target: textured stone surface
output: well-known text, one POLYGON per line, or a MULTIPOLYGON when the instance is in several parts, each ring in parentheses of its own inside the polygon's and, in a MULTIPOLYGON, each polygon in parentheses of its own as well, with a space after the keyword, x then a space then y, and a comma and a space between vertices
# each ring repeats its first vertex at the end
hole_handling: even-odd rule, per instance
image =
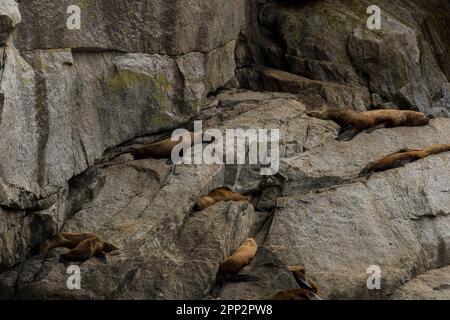
POLYGON ((354 96, 355 89, 363 87, 372 94, 378 95, 378 101, 366 104, 366 107, 380 107, 380 103, 390 103, 401 108, 407 108, 434 113, 448 113, 449 105, 442 100, 442 86, 449 82, 450 59, 448 59, 450 9, 448 1, 442 0, 426 2, 420 0, 406 1, 378 1, 377 5, 382 9, 382 21, 381 30, 368 30, 367 25, 367 9, 374 2, 366 1, 308 1, 300 3, 293 1, 262 1, 252 0, 251 5, 256 8, 239 43, 238 53, 239 79, 243 86, 254 89, 272 89, 275 84, 284 91, 294 92, 312 104, 329 104, 337 106, 352 106, 358 109, 354 102, 346 97, 354 96), (294 75, 281 77, 267 76, 266 67, 274 68, 302 76, 297 82, 293 80, 294 75), (317 92, 317 86, 325 88, 326 92, 317 92))
POLYGON ((34 0, 30 1, 21 1, 19 6, 23 22, 14 41, 20 49, 27 50, 63 48, 70 48, 82 50, 110 50, 137 53, 180 55, 195 51, 206 53, 224 45, 237 38, 245 19, 245 1, 241 0, 226 1, 220 0, 214 0, 206 2, 202 0, 137 0, 113 2, 106 0, 65 0, 61 1, 45 0, 34 0), (69 5, 78 5, 81 11, 81 30, 69 30, 66 25, 69 16, 66 12, 69 5))
POLYGON ((449 157, 447 153, 430 157, 398 169, 377 173, 369 181, 354 179, 361 168, 378 157, 405 147, 415 148, 438 142, 446 142, 448 135, 448 119, 434 119, 428 127, 381 129, 369 134, 362 134, 349 142, 334 141, 339 127, 330 122, 306 117, 304 105, 284 94, 267 93, 263 94, 238 91, 220 94, 214 108, 223 116, 218 118, 207 108, 204 113, 210 115, 204 127, 229 128, 276 127, 281 129, 282 162, 280 174, 269 179, 261 177, 253 166, 216 165, 212 166, 175 166, 166 164, 165 160, 134 160, 122 155, 109 167, 92 169, 72 180, 55 205, 37 215, 27 217, 16 212, 13 220, 7 211, 2 213, 6 248, 3 252, 4 261, 11 261, 15 252, 27 253, 46 236, 56 232, 61 225, 65 231, 92 231, 122 248, 120 254, 109 255, 106 264, 94 258, 80 265, 85 276, 82 291, 68 291, 65 286, 65 266, 58 261, 58 255, 65 249, 56 249, 43 256, 32 255, 25 263, 0 275, 1 298, 133 298, 138 299, 207 298, 220 261, 234 250, 246 237, 255 236, 262 248, 252 264, 242 271, 258 277, 256 281, 227 284, 220 299, 263 299, 272 296, 276 291, 296 287, 285 265, 304 263, 310 277, 318 283, 324 297, 341 299, 358 298, 387 298, 405 282, 428 270, 448 265, 448 185, 446 178, 449 157), (250 205, 235 203, 221 203, 201 212, 191 212, 196 199, 216 186, 227 184, 236 189, 249 190, 265 182, 262 194, 252 203, 268 212, 258 212, 250 205), (366 290, 367 267, 374 264, 381 266, 383 279, 382 291, 375 292, 366 290), (37 223, 32 219, 47 219, 45 223, 37 223), (274 215, 269 212, 276 204, 274 215))
MULTIPOLYGON (((280 174, 285 177, 284 194, 289 195, 301 192, 307 192, 311 190, 330 187, 348 182, 354 179, 366 165, 386 155, 394 153, 402 149, 420 149, 435 143, 450 143, 450 120, 442 118, 432 120, 429 126, 419 127, 403 127, 377 130, 370 134, 363 133, 358 135, 350 142, 339 142, 330 137, 323 143, 315 148, 311 148, 306 152, 281 161, 280 174)), ((319 124, 328 123, 329 121, 316 120, 319 124)), ((308 135, 310 140, 315 139, 315 134, 308 135)), ((323 125, 313 133, 323 131, 323 125)))
POLYGON ((0 45, 5 44, 13 30, 14 30, 16 26, 21 20, 21 15, 18 8, 17 3, 13 0, 5 0, 0 3, 0 45))
MULTIPOLYGON (((249 236, 254 236, 263 242, 266 226, 271 216, 266 212, 256 212, 252 205, 236 203, 220 203, 201 212, 191 212, 196 199, 215 187, 226 184, 230 181, 245 182, 245 165, 239 172, 235 172, 236 167, 223 165, 207 166, 175 166, 166 164, 165 160, 149 160, 131 161, 126 156, 117 158, 114 165, 105 168, 95 167, 71 180, 64 197, 48 210, 49 218, 63 217, 66 222, 54 221, 51 225, 57 228, 64 225, 63 231, 80 232, 89 229, 123 249, 119 255, 110 255, 106 265, 94 258, 80 265, 87 278, 82 292, 71 292, 65 288, 65 267, 58 260, 58 255, 63 249, 54 250, 46 255, 33 256, 22 265, 5 272, 1 277, 1 298, 140 298, 166 299, 173 298, 207 298, 209 290, 214 282, 219 263, 249 236), (10 283, 16 279, 19 286, 11 288, 10 283)), ((265 94, 266 99, 250 107, 248 112, 237 103, 235 115, 218 127, 244 128, 248 126, 265 127, 283 124, 283 145, 301 146, 306 126, 303 103, 265 94), (298 114, 289 120, 282 118, 280 111, 298 114), (298 128, 302 136, 295 137, 298 128)), ((270 272, 256 286, 261 288, 258 292, 247 292, 255 297, 275 294, 270 289, 277 281, 277 276, 272 277, 270 272)), ((280 289, 294 280, 283 264, 277 263, 284 280, 275 286, 280 289)), ((6 235, 13 240, 20 235, 20 231, 13 229, 6 235)), ((40 230, 39 239, 52 234, 56 230, 40 230)), ((17 252, 29 253, 31 245, 25 246, 17 252)), ((252 174, 252 178, 262 180, 259 171, 252 174)), ((212 117, 206 124, 211 125, 217 124, 212 117)), ((8 256, 6 262, 15 260, 8 256)), ((39 244, 33 238, 33 245, 39 244)))
POLYGON ((449 167, 450 155, 447 153, 427 158, 399 169, 378 174, 367 181, 361 181, 333 187, 307 194, 300 194, 279 199, 273 222, 268 235, 266 245, 287 264, 304 263, 310 274, 316 278, 321 289, 329 298, 338 299, 365 298, 386 298, 396 290, 405 279, 409 279, 430 269, 449 265, 449 200, 448 193, 450 186, 446 177, 449 167), (366 286, 366 269, 372 265, 379 265, 382 271, 382 291, 368 290, 366 286))
MULTIPOLYGON (((223 166, 173 167, 166 165, 165 161, 143 160, 116 165, 99 170, 96 174, 97 186, 93 200, 80 207, 75 217, 69 220, 64 227, 64 231, 81 232, 88 229, 116 244, 121 250, 119 255, 109 255, 106 265, 94 258, 82 264, 83 282, 81 291, 68 291, 65 282, 65 266, 59 262, 55 251, 31 258, 21 268, 11 270, 7 275, 17 277, 18 285, 14 294, 16 298, 133 298, 162 299, 201 298, 208 292, 219 263, 247 238, 255 219, 252 207, 247 204, 221 203, 201 212, 192 212, 193 204, 198 197, 223 181, 223 166)), ((2 297, 10 298, 8 290, 1 292, 2 297)), ((0 287, 7 288, 4 281, 0 287)))
POLYGON ((0 246, 2 254, 1 270, 21 261, 42 236, 61 228, 68 212, 64 207, 65 193, 70 189, 68 181, 84 172, 100 159, 106 150, 138 137, 165 131, 182 125, 199 112, 209 94, 221 88, 236 85, 234 51, 243 16, 242 1, 236 1, 234 8, 222 1, 185 5, 181 2, 136 1, 112 5, 103 1, 81 1, 77 3, 82 11, 82 32, 66 29, 66 9, 70 2, 35 1, 19 2, 20 14, 15 1, 4 1, 0 8, 0 205, 12 215, 17 210, 17 218, 29 214, 22 227, 39 231, 21 234, 20 229, 8 229, 9 223, 2 216, 0 230, 8 230, 9 246, 0 246), (144 17, 160 27, 151 29, 141 15, 157 14, 163 12, 167 18, 144 17), (15 29, 19 28, 7 46, 1 46, 15 29), (49 218, 44 222, 31 216, 43 214, 49 218), (204 27, 207 23, 208 29, 223 30, 209 34, 204 27), (172 28, 172 17, 178 26, 172 28))
POLYGON ((390 298, 394 300, 450 300, 450 280, 449 267, 444 267, 444 268, 432 270, 421 275, 407 283, 395 292, 390 298))

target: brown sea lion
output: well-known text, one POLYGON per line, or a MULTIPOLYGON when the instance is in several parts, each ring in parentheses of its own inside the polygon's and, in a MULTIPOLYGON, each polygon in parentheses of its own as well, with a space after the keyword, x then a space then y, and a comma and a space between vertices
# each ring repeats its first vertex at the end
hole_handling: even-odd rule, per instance
POLYGON ((108 242, 106 242, 98 238, 90 238, 79 243, 75 248, 68 252, 60 255, 61 260, 74 261, 79 261, 83 262, 87 260, 93 256, 104 257, 106 252, 107 253, 118 250, 120 249, 108 242))
POLYGON ((135 159, 144 159, 148 158, 165 159, 170 159, 171 157, 172 151, 178 144, 183 143, 187 147, 192 146, 195 142, 195 137, 196 135, 192 132, 190 132, 190 142, 183 141, 183 137, 180 136, 178 140, 174 141, 170 138, 157 142, 151 144, 138 147, 131 150, 131 152, 135 159))
POLYGON ((233 254, 222 262, 219 267, 216 277, 216 281, 211 291, 211 293, 214 297, 218 297, 223 289, 226 283, 230 281, 234 282, 241 281, 248 281, 257 280, 257 278, 248 275, 244 275, 238 276, 238 274, 245 266, 249 265, 252 260, 256 254, 258 247, 257 242, 252 238, 248 238, 241 246, 237 248, 233 254))
POLYGON ((431 155, 438 154, 444 152, 450 151, 450 144, 435 144, 420 150, 412 150, 404 149, 400 150, 395 153, 386 156, 376 161, 371 163, 360 171, 359 177, 365 177, 369 178, 375 172, 383 171, 391 169, 400 167, 417 160, 425 158, 431 155))
POLYGON ((358 112, 348 109, 344 109, 340 110, 336 110, 316 111, 307 113, 308 116, 326 120, 331 120, 338 124, 342 128, 336 140, 345 141, 350 140, 357 134, 363 131, 370 133, 381 128, 405 126, 423 126, 429 124, 430 119, 424 113, 407 110, 375 110, 363 112, 358 112))
POLYGON ((46 241, 38 249, 38 254, 44 253, 54 248, 61 247, 72 249, 76 247, 79 243, 87 239, 96 238, 97 236, 92 233, 60 233, 51 239, 46 241))
POLYGON ((194 206, 194 210, 202 210, 213 205, 214 204, 221 201, 249 201, 249 198, 245 196, 238 193, 234 192, 230 189, 226 187, 221 187, 215 189, 205 196, 203 196, 198 200, 194 206))
POLYGON ((258 246, 256 241, 252 238, 248 238, 239 248, 237 248, 233 255, 229 257, 221 263, 219 268, 219 272, 224 273, 231 274, 235 274, 239 273, 241 269, 248 265, 256 254, 258 246))
POLYGON ((288 268, 292 273, 297 282, 301 288, 308 290, 316 294, 318 294, 319 290, 317 285, 310 279, 307 278, 305 269, 303 265, 294 265, 292 266, 288 266, 288 268))
POLYGON ((272 300, 322 300, 318 295, 311 291, 306 289, 301 288, 297 288, 295 289, 290 289, 282 290, 276 293, 272 298, 272 300))

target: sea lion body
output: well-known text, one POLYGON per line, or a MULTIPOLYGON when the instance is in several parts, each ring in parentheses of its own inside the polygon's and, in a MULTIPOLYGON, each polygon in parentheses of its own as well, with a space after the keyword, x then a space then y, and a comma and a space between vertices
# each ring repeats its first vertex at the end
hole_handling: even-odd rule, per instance
POLYGON ((219 271, 221 273, 231 274, 235 274, 239 273, 241 269, 250 264, 251 261, 255 255, 257 251, 258 246, 255 240, 249 237, 239 248, 237 248, 233 255, 229 257, 220 264, 219 271))
POLYGON ((298 288, 294 289, 290 289, 282 290, 278 292, 273 296, 272 300, 321 300, 321 298, 316 294, 315 293, 305 289, 301 288, 298 288))
POLYGON ((59 256, 64 260, 71 261, 80 261, 82 262, 87 260, 93 256, 104 256, 105 254, 119 249, 112 244, 99 239, 100 238, 92 238, 83 241, 76 246, 75 248, 68 252, 59 256))
POLYGON ((61 247, 72 249, 76 247, 80 243, 85 240, 98 237, 92 233, 61 233, 43 243, 38 249, 38 253, 44 253, 54 248, 61 247))
POLYGON ((364 176, 369 177, 375 172, 383 171, 391 169, 400 167, 408 163, 421 159, 425 158, 431 155, 438 154, 444 152, 450 151, 450 144, 435 144, 420 150, 407 150, 403 149, 393 154, 385 156, 362 169, 359 175, 360 177, 364 176))
POLYGON ((432 145, 421 150, 425 152, 426 156, 437 154, 450 151, 450 144, 436 144, 432 145))
POLYGON ((216 280, 210 292, 213 297, 219 297, 226 283, 231 281, 233 282, 256 281, 258 280, 258 278, 250 275, 237 275, 245 266, 249 265, 252 260, 257 252, 258 246, 255 240, 249 237, 240 247, 236 249, 233 255, 224 260, 220 265, 216 276, 216 280))
POLYGON ((168 138, 159 142, 154 143, 147 145, 141 146, 136 148, 131 151, 135 159, 144 159, 148 158, 163 159, 171 159, 172 151, 178 144, 183 143, 186 147, 191 146, 195 143, 195 135, 192 131, 189 135, 190 137, 190 141, 186 141, 181 137, 176 141, 172 141, 172 139, 168 138))
POLYGON ((331 120, 338 124, 342 129, 337 140, 350 140, 358 133, 367 130, 368 133, 380 128, 388 127, 411 126, 423 126, 429 124, 430 119, 424 113, 408 110, 374 110, 362 112, 358 112, 348 109, 341 110, 332 110, 309 112, 308 116, 326 120, 331 120))
POLYGON ((195 210, 202 210, 213 205, 214 204, 221 201, 250 201, 247 197, 233 191, 226 187, 222 187, 213 190, 206 196, 200 198, 195 205, 195 210))

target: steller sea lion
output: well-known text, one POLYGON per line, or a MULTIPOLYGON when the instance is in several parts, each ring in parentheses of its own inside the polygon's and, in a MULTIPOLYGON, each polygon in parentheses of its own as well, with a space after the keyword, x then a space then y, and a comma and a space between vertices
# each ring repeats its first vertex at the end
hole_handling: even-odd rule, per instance
POLYGON ((272 300, 322 300, 318 295, 311 291, 306 289, 301 288, 297 288, 295 289, 290 289, 282 290, 276 293, 272 298, 272 300))
POLYGON ((289 271, 291 271, 294 276, 294 277, 301 288, 308 290, 316 294, 318 294, 319 290, 317 285, 311 280, 306 277, 306 273, 305 269, 303 265, 294 265, 292 266, 288 266, 289 271))
POLYGON ((395 153, 386 156, 376 161, 371 163, 361 170, 359 177, 367 177, 367 180, 375 172, 383 171, 391 169, 400 167, 417 160, 422 159, 434 154, 438 154, 444 152, 450 151, 450 144, 435 144, 420 150, 412 150, 404 149, 400 150, 395 153))
POLYGON ((249 198, 238 193, 234 192, 230 189, 226 187, 221 187, 213 190, 207 196, 203 196, 194 204, 194 209, 199 211, 211 206, 216 203, 222 201, 249 201, 249 198))
POLYGON ((46 241, 38 249, 38 254, 44 253, 54 248, 61 247, 72 249, 76 247, 79 243, 87 239, 96 238, 97 236, 92 233, 60 233, 51 239, 46 241))
POLYGON ((106 252, 107 253, 118 250, 120 249, 108 242, 103 241, 96 237, 96 238, 87 239, 81 242, 74 248, 70 251, 66 253, 60 255, 60 260, 75 261, 79 261, 83 262, 87 260, 93 256, 104 257, 106 252))
POLYGON ((235 274, 239 273, 241 269, 249 264, 255 255, 257 251, 258 246, 256 241, 252 238, 248 238, 239 248, 237 248, 233 255, 229 257, 221 263, 219 268, 219 272, 224 273, 231 274, 235 274))
POLYGON ((178 144, 183 143, 188 147, 193 145, 195 141, 195 134, 192 132, 190 132, 190 142, 183 141, 183 137, 181 135, 178 140, 174 141, 170 138, 157 142, 151 144, 138 147, 131 150, 131 152, 135 159, 144 159, 148 158, 165 159, 171 159, 172 151, 178 144))
POLYGON ((370 133, 381 128, 405 126, 423 126, 429 124, 430 119, 424 113, 407 110, 375 110, 363 112, 356 112, 350 109, 345 109, 341 110, 337 110, 315 111, 306 113, 308 116, 325 120, 331 120, 338 124, 342 128, 336 140, 343 141, 349 141, 357 134, 363 131, 370 133))
POLYGON ((237 277, 238 274, 245 266, 249 265, 252 260, 256 254, 258 247, 257 242, 252 238, 248 238, 241 246, 237 248, 233 254, 222 262, 219 267, 216 277, 216 281, 211 291, 211 293, 214 297, 218 297, 224 286, 226 282, 231 281, 250 281, 257 278, 246 275, 242 275, 242 277, 237 277))

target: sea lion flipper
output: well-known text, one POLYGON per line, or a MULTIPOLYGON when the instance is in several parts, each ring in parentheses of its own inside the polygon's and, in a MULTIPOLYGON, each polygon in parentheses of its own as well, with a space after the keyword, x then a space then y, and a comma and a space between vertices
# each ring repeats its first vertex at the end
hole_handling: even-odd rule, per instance
POLYGON ((398 168, 403 166, 416 160, 418 160, 414 157, 407 157, 409 158, 400 159, 393 163, 392 168, 398 168))
POLYGON ((107 263, 107 257, 105 253, 106 252, 101 251, 99 252, 97 252, 94 256, 98 259, 105 264, 107 263))
POLYGON ((295 278, 299 286, 304 289, 311 290, 309 291, 314 291, 313 285, 312 287, 310 284, 306 279, 298 276, 295 277, 295 278))
POLYGON ((366 178, 367 181, 372 175, 375 172, 374 163, 370 163, 370 164, 363 168, 360 172, 358 176, 360 178, 366 178))
POLYGON ((387 123, 383 123, 385 122, 381 123, 380 123, 372 127, 365 130, 363 131, 366 132, 368 134, 369 134, 379 129, 385 128, 387 127, 387 123))
POLYGON ((210 295, 215 298, 221 297, 220 296, 221 294, 225 286, 225 285, 229 278, 229 275, 223 273, 219 271, 216 276, 216 280, 213 286, 210 291, 210 295))
POLYGON ((348 141, 352 140, 357 133, 357 132, 356 128, 349 128, 345 129, 342 129, 339 133, 338 138, 337 136, 336 140, 341 141, 348 141))

